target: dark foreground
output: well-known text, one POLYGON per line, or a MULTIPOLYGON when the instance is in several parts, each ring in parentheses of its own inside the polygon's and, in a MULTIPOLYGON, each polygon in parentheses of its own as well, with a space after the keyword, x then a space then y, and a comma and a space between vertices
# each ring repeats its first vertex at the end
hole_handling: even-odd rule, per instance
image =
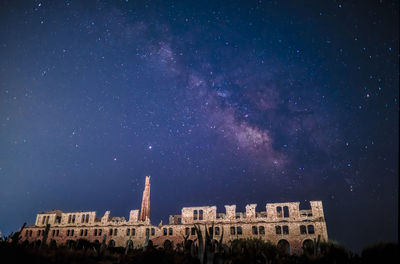
POLYGON ((246 240, 242 239, 233 241, 230 246, 224 245, 221 251, 216 251, 212 254, 205 254, 202 261, 197 250, 181 248, 175 251, 171 248, 156 248, 150 245, 144 249, 137 249, 127 250, 124 248, 102 248, 87 241, 81 241, 77 244, 72 246, 55 246, 37 245, 25 243, 12 243, 4 241, 0 241, 0 263, 55 263, 59 264, 68 263, 85 263, 89 264, 94 263, 108 264, 115 263, 132 263, 136 264, 147 263, 198 263, 209 264, 216 263, 220 264, 237 263, 264 263, 268 264, 299 263, 386 263, 398 263, 399 257, 399 248, 398 244, 386 243, 380 243, 364 249, 360 255, 354 254, 335 242, 321 243, 317 249, 310 249, 301 256, 290 256, 281 251, 273 245, 257 239, 252 239, 246 240))

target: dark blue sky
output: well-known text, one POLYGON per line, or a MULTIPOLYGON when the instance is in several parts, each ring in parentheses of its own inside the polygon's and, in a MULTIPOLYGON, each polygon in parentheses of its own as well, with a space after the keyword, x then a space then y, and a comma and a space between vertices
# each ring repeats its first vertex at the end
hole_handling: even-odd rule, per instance
POLYGON ((57 208, 64 211, 95 210, 102 216, 107 209, 115 216, 128 216, 129 210, 139 208, 145 175, 151 175, 151 219, 154 224, 168 220, 168 215, 179 213, 182 206, 215 205, 223 212, 225 204, 237 204, 239 212, 248 203, 258 203, 257 211, 265 210, 266 202, 323 200, 329 236, 355 251, 377 241, 398 240, 398 168, 399 74, 398 1, 130 1, 0 1, 0 231, 5 235, 19 228, 25 220, 32 224, 37 212, 57 208))

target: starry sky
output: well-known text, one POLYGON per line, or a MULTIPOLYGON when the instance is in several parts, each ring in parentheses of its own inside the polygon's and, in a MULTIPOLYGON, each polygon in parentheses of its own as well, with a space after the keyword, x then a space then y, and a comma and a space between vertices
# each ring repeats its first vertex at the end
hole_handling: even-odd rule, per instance
POLYGON ((215 205, 224 213, 224 204, 236 204, 239 212, 249 203, 258 203, 257 211, 265 210, 266 202, 300 201, 305 209, 309 200, 323 200, 329 237, 356 251, 375 242, 397 240, 398 227, 399 89, 399 70, 398 1, 151 1, 9 1, 0 1, 0 230, 5 236, 19 228, 24 221, 33 224, 37 212, 55 209, 66 211, 95 210, 100 217, 109 209, 112 216, 129 216, 129 210, 139 208, 146 175, 151 175, 151 223, 168 222, 168 214, 178 214, 183 206, 215 205))

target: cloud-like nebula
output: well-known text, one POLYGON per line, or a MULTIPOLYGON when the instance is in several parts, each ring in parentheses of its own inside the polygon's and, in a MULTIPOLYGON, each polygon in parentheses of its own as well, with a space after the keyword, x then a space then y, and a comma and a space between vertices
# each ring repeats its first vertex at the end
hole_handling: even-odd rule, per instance
POLYGON ((333 155, 337 132, 323 115, 325 114, 317 96, 311 91, 314 83, 306 83, 311 87, 304 91, 305 84, 296 84, 285 65, 266 59, 262 62, 268 65, 261 69, 257 64, 258 58, 247 54, 248 50, 243 50, 238 56, 228 49, 218 49, 213 51, 231 59, 230 65, 219 65, 211 62, 208 58, 212 57, 207 50, 198 49, 191 53, 184 49, 196 41, 198 32, 187 32, 183 42, 181 35, 174 34, 167 25, 158 23, 149 23, 142 21, 129 23, 122 14, 117 15, 115 9, 110 16, 114 22, 114 29, 122 33, 122 38, 117 41, 124 41, 148 64, 150 69, 172 80, 177 87, 182 87, 183 96, 176 96, 178 103, 198 122, 197 126, 206 127, 209 134, 213 134, 232 146, 237 154, 254 161, 264 170, 278 170, 296 168, 310 152, 316 155, 333 155), (307 144, 307 152, 300 150, 307 144))

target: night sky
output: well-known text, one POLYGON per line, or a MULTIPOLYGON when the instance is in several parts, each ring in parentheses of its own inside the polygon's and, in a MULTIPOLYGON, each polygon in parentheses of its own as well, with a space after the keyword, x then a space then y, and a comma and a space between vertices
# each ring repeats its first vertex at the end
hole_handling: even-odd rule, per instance
POLYGON ((112 216, 129 216, 129 210, 139 208, 146 175, 151 175, 151 219, 153 224, 167 223, 169 214, 178 214, 183 206, 215 205, 224 213, 224 204, 237 204, 237 211, 245 211, 245 204, 258 203, 257 211, 265 210, 266 202, 299 201, 306 205, 309 200, 323 200, 329 237, 356 251, 375 242, 397 240, 398 227, 399 89, 399 70, 398 1, 132 1, 9 1, 0 1, 0 230, 4 236, 17 229, 26 221, 32 225, 38 212, 54 209, 65 211, 95 210, 100 217, 109 209, 112 216))

